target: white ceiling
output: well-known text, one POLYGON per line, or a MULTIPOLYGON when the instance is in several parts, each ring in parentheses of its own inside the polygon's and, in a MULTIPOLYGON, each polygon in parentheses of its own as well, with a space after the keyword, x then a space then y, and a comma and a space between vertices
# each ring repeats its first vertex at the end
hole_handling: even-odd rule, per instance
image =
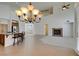
MULTIPOLYGON (((32 2, 32 3, 35 7, 36 8, 37 8, 41 10, 51 7, 62 7, 64 4, 64 2, 32 2)), ((0 2, 0 5, 8 5, 12 7, 15 7, 26 6, 30 3, 28 2, 0 2)), ((72 8, 74 4, 74 2, 65 2, 65 4, 69 4, 67 3, 71 4, 72 8)))

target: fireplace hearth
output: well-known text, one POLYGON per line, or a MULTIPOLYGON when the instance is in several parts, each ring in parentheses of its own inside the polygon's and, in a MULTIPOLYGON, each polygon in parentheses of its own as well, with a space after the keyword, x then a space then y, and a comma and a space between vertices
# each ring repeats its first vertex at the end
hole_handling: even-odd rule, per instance
POLYGON ((52 28, 52 36, 57 36, 62 37, 63 35, 63 29, 61 28, 52 28))

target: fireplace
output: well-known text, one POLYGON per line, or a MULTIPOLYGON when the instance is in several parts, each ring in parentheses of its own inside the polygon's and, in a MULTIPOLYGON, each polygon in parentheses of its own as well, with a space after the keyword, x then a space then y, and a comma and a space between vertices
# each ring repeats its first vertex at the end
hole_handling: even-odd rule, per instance
POLYGON ((57 36, 62 37, 63 35, 63 29, 61 28, 52 28, 52 36, 57 36))

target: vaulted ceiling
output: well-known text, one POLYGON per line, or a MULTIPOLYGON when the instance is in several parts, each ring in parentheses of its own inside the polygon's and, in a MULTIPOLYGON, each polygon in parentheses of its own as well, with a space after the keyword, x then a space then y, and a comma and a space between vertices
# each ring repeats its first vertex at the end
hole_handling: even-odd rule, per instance
MULTIPOLYGON (((74 2, 64 2, 66 3, 62 2, 33 2, 31 3, 35 6, 34 7, 40 10, 44 10, 50 7, 53 7, 53 15, 59 16, 58 15, 60 16, 60 14, 68 13, 70 16, 69 17, 73 14, 72 11, 73 13, 74 2), (66 10, 68 11, 62 12, 62 6, 65 4, 70 4, 70 8, 72 9, 68 10, 70 9, 66 10)), ((16 15, 15 10, 20 7, 22 6, 26 6, 26 8, 29 3, 30 2, 28 2, 0 2, 0 14, 1 12, 0 17, 1 18, 10 19, 8 18, 16 19, 16 15), (8 6, 10 6, 10 9, 9 7, 5 7, 8 6), (1 5, 5 5, 5 6, 1 6, 1 5)))
MULTIPOLYGON (((65 4, 70 4, 71 7, 74 7, 74 2, 32 2, 33 5, 37 8, 41 10, 51 7, 58 7, 63 8, 61 7, 65 4)), ((30 3, 28 2, 0 2, 0 5, 8 5, 12 7, 12 8, 15 7, 16 8, 22 6, 26 6, 30 3)))

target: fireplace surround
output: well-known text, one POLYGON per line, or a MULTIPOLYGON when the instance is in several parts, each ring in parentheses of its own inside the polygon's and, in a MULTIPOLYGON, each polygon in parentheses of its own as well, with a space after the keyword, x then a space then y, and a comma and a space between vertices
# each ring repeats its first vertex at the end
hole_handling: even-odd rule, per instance
POLYGON ((64 37, 63 36, 63 29, 61 28, 52 28, 52 36, 64 37))

